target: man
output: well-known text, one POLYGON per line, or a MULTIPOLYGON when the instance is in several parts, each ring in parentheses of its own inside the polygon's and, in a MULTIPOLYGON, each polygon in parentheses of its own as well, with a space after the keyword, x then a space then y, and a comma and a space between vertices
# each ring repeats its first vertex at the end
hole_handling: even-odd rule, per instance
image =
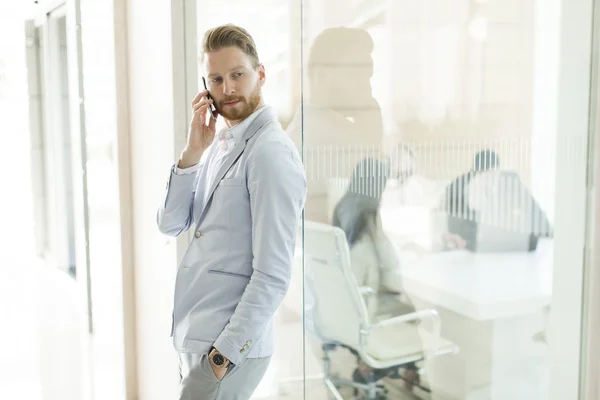
POLYGON ((552 227, 545 213, 516 172, 507 170, 501 170, 499 156, 492 150, 481 150, 475 156, 472 170, 455 179, 446 189, 445 197, 448 216, 448 230, 464 239, 467 248, 474 251, 492 243, 495 251, 505 248, 508 234, 513 239, 522 234, 530 252, 536 249, 538 237, 552 236, 552 227))
POLYGON ((468 196, 469 185, 474 177, 485 172, 498 169, 500 164, 498 155, 493 151, 485 149, 480 151, 475 155, 472 170, 458 177, 447 186, 445 194, 446 208, 449 214, 465 219, 472 217, 475 212, 473 208, 469 203, 468 196))
POLYGON ((225 25, 210 30, 204 35, 201 60, 208 90, 199 93, 192 101, 193 114, 186 147, 171 171, 164 202, 158 211, 157 222, 161 232, 175 237, 193 227, 194 236, 179 266, 176 279, 173 316, 173 341, 180 358, 180 400, 249 399, 266 371, 273 351, 273 316, 289 286, 297 228, 306 197, 306 178, 298 152, 277 121, 274 109, 263 104, 261 89, 265 82, 265 68, 260 64, 254 41, 248 32, 234 25, 225 25), (216 135, 216 121, 220 116, 227 126, 216 135), (212 118, 208 107, 214 107, 212 112, 216 118, 212 118))

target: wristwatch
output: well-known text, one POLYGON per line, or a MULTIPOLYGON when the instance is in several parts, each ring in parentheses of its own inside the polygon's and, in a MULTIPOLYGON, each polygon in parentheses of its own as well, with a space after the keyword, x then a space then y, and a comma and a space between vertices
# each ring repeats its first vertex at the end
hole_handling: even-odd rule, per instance
POLYGON ((214 346, 209 354, 209 357, 211 361, 215 366, 220 367, 228 367, 230 363, 230 361, 223 356, 214 346))

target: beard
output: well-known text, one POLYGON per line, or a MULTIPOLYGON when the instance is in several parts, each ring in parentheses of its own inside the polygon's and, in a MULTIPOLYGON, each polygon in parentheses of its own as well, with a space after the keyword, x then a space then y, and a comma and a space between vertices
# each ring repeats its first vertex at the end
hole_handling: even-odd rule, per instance
POLYGON ((225 98, 218 103, 217 110, 225 119, 232 121, 240 121, 251 115, 259 106, 261 102, 261 96, 260 89, 257 85, 248 97, 240 96, 230 96, 225 98), (225 106, 225 102, 238 101, 240 102, 233 107, 229 106, 225 106))

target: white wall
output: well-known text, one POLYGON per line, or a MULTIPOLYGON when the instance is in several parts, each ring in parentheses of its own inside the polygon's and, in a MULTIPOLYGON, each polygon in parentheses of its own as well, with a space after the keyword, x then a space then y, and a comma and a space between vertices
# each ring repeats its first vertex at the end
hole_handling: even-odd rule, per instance
POLYGON ((129 103, 131 142, 131 175, 133 199, 133 219, 135 274, 136 329, 138 365, 138 399, 143 400, 161 400, 175 397, 179 378, 176 357, 169 335, 171 326, 172 297, 176 267, 176 254, 175 241, 169 239, 158 232, 155 220, 156 210, 162 198, 174 152, 171 41, 171 0, 161 0, 150 3, 143 0, 129 0, 127 9, 129 82, 129 103))

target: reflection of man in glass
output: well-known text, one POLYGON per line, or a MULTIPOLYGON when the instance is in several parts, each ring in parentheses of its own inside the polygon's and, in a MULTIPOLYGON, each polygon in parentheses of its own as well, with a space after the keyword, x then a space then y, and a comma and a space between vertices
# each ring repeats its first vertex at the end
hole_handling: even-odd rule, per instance
POLYGON ((307 219, 327 223, 331 220, 332 205, 328 203, 328 183, 334 178, 349 178, 355 165, 363 158, 370 154, 379 154, 383 134, 380 104, 373 98, 370 80, 373 74, 373 61, 371 56, 374 46, 371 36, 365 31, 360 29, 339 27, 325 30, 315 38, 308 55, 308 64, 306 68, 308 85, 303 110, 303 119, 299 113, 288 127, 288 133, 300 149, 302 145, 302 130, 304 142, 304 161, 308 176, 308 195, 305 213, 307 219))

